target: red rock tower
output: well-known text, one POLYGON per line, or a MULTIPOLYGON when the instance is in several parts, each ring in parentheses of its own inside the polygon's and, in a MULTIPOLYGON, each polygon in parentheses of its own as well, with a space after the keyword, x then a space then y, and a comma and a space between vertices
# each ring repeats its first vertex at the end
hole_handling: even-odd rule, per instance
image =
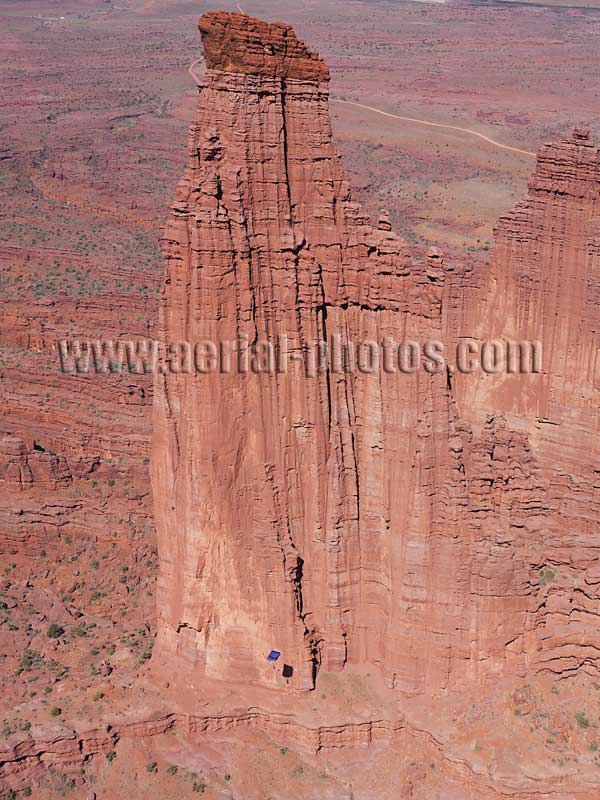
MULTIPOLYGON (((374 663, 411 688, 441 667, 416 640, 422 636, 404 610, 426 587, 414 585, 412 562, 423 559, 423 535, 446 517, 433 490, 450 457, 447 442, 451 417, 444 375, 345 374, 328 370, 308 378, 294 359, 308 343, 338 335, 356 342, 391 337, 422 340, 439 332, 442 287, 421 269, 412 274, 405 242, 384 226, 373 228, 353 200, 332 138, 328 110, 328 68, 284 25, 221 12, 205 14, 200 21, 207 71, 189 141, 188 161, 163 241, 168 270, 161 306, 161 332, 166 341, 288 341, 290 368, 282 374, 161 375, 156 386, 153 476, 160 551, 158 663, 164 657, 174 670, 243 682, 274 682, 272 667, 264 661, 271 647, 281 652, 282 686, 313 689, 320 669, 341 670, 348 663, 374 663)), ((443 578, 435 589, 439 619, 426 623, 440 626, 450 602, 443 578)), ((444 549, 444 542, 431 541, 434 550, 444 549)))

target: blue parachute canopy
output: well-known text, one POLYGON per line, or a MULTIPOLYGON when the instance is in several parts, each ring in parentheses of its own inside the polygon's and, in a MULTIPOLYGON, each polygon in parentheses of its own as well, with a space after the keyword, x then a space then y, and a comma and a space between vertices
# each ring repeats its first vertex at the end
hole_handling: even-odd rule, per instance
POLYGON ((266 659, 268 661, 269 661, 273 662, 278 660, 281 654, 280 652, 275 650, 271 650, 268 655, 266 659))

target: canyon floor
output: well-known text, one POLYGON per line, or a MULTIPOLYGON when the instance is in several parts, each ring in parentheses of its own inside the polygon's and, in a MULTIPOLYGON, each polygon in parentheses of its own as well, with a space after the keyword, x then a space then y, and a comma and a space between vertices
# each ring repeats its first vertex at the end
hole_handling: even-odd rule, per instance
MULTIPOLYGON (((508 682, 452 697, 393 699, 374 673, 358 669, 342 677, 326 676, 326 685, 311 697, 283 702, 276 691, 202 685, 201 694, 176 695, 148 680, 155 632, 156 545, 149 472, 153 377, 145 375, 65 375, 60 370, 55 342, 65 338, 141 338, 155 335, 163 263, 158 241, 185 162, 187 133, 198 95, 194 75, 202 76, 197 29, 198 16, 214 4, 155 0, 113 2, 7 2, 0 9, 3 58, 0 157, 0 280, 4 295, 0 334, 0 786, 6 797, 133 797, 328 798, 528 798, 530 782, 539 783, 538 797, 592 797, 600 784, 600 693, 585 674, 571 681, 508 682), (574 775, 591 789, 576 794, 569 788, 574 775)), ((332 128, 357 200, 374 220, 387 208, 394 229, 422 254, 434 244, 462 269, 483 275, 495 223, 524 195, 540 144, 566 136, 583 117, 600 133, 600 103, 597 70, 600 12, 593 4, 432 3, 303 1, 297 4, 245 1, 243 11, 270 20, 285 19, 330 65, 332 128)))

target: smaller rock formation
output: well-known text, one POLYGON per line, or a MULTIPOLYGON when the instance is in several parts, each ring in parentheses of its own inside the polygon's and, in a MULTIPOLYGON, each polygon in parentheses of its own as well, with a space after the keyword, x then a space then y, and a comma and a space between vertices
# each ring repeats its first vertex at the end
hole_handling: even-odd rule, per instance
POLYGON ((30 488, 34 486, 43 488, 54 489, 69 485, 73 479, 66 459, 48 451, 35 441, 30 448, 20 437, 7 434, 0 439, 0 482, 4 482, 18 491, 30 488))
POLYGON ((426 272, 428 279, 432 282, 441 284, 444 280, 444 256, 441 250, 436 247, 430 247, 427 253, 426 272))

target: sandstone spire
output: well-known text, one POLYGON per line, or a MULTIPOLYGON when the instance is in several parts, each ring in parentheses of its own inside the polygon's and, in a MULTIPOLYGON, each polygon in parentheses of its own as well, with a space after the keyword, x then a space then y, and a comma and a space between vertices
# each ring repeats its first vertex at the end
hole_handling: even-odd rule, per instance
MULTIPOLYGON (((157 663, 163 654, 198 678, 204 674, 231 680, 273 683, 274 675, 265 658, 271 647, 281 651, 289 686, 313 688, 320 668, 341 670, 346 663, 404 663, 409 686, 417 663, 400 612, 415 590, 402 585, 433 514, 431 492, 444 457, 434 457, 433 431, 447 442, 448 412, 445 375, 348 375, 328 370, 308 378, 293 358, 286 374, 160 375, 155 394, 154 490, 161 558, 157 663)), ((288 27, 233 14, 207 14, 199 21, 209 68, 190 135, 189 158, 163 242, 169 270, 161 306, 161 333, 167 341, 273 341, 286 335, 290 353, 298 356, 308 343, 338 335, 357 341, 391 336, 422 340, 440 328, 441 289, 420 270, 412 275, 406 243, 388 229, 373 228, 353 200, 330 133, 327 67, 298 41, 288 27)), ((439 585, 439 618, 445 614, 445 588, 439 585)))

